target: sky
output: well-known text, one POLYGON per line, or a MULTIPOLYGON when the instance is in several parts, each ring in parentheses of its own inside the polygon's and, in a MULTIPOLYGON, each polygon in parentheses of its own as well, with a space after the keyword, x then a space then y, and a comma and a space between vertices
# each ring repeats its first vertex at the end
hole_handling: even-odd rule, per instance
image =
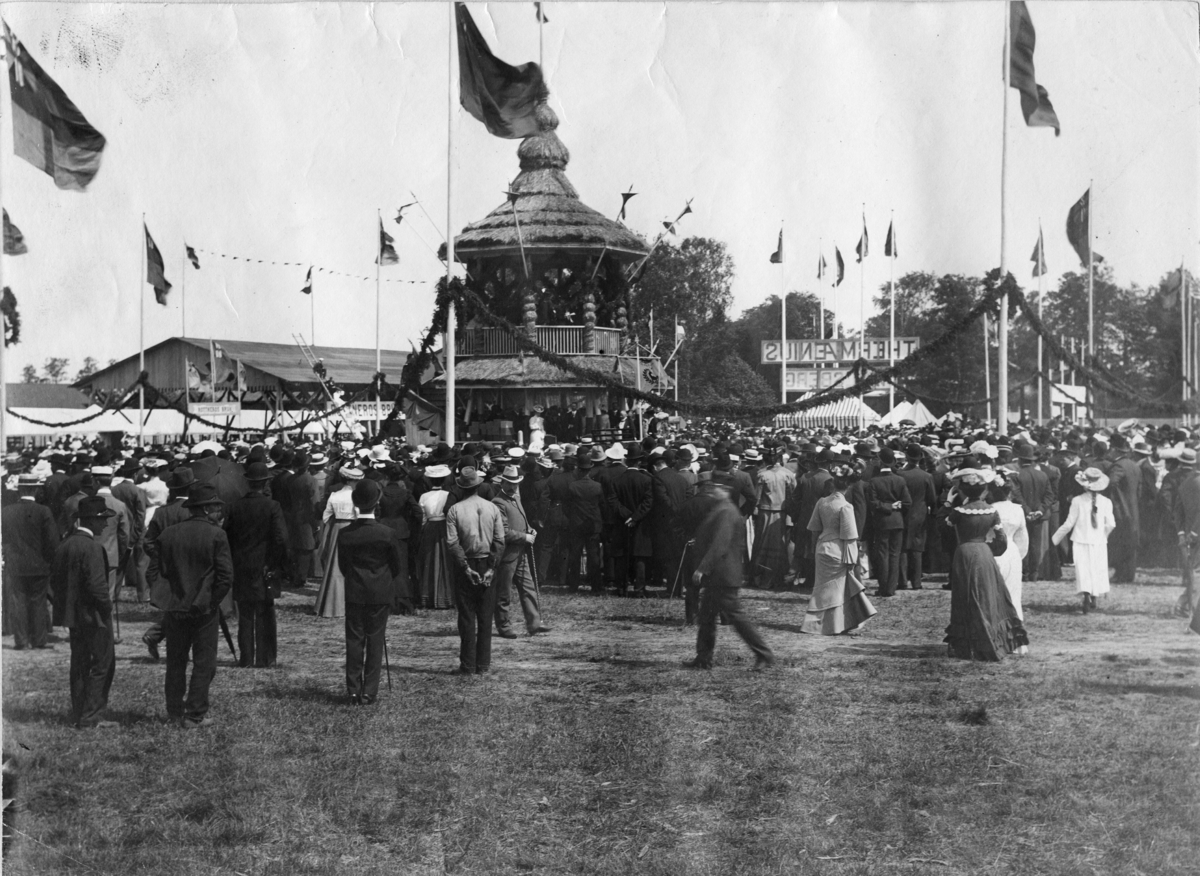
MULTIPOLYGON (((12 374, 52 356, 105 361, 137 353, 142 304, 146 347, 182 331, 194 336, 289 343, 298 331, 320 344, 374 347, 376 211, 395 240, 401 263, 382 268, 382 346, 404 349, 418 341, 430 318, 450 195, 450 225, 458 230, 494 210, 517 171, 516 142, 497 139, 457 106, 457 62, 449 66, 450 4, 67 4, 14 2, 1 7, 10 28, 108 140, 100 172, 86 193, 64 191, 13 153, 6 82, 0 120, 0 200, 26 237, 29 254, 3 259, 3 279, 21 303, 22 342, 5 357, 12 374), (174 285, 167 307, 159 306, 143 279, 143 213, 174 285), (314 272, 314 297, 300 294, 310 263, 355 276, 314 272), (185 242, 200 251, 201 270, 183 264, 185 242), (398 227, 393 219, 414 194, 419 201, 398 227)), ((544 67, 571 161, 566 171, 585 203, 615 218, 623 191, 634 186, 626 223, 649 240, 692 199, 678 232, 723 240, 735 263, 734 314, 788 289, 823 292, 842 320, 857 326, 860 285, 870 291, 911 270, 980 275, 1000 263, 1004 2, 904 3, 619 3, 545 3, 544 67), (819 251, 831 262, 835 244, 846 261, 846 280, 835 292, 815 279, 819 251), (865 214, 871 248, 861 269, 853 255, 865 214), (895 222, 899 254, 893 266, 882 254, 889 221, 895 222), (768 263, 782 226, 785 264, 768 263)), ((1068 209, 1092 183, 1095 250, 1105 256, 1119 282, 1151 286, 1181 262, 1200 270, 1200 60, 1195 2, 1029 2, 1037 33, 1036 72, 1056 108, 1063 132, 1024 126, 1017 92, 1009 90, 1005 263, 1026 286, 1040 221, 1051 283, 1079 265, 1063 231, 1068 209)), ((494 52, 514 65, 539 58, 539 34, 532 2, 469 4, 494 52)))

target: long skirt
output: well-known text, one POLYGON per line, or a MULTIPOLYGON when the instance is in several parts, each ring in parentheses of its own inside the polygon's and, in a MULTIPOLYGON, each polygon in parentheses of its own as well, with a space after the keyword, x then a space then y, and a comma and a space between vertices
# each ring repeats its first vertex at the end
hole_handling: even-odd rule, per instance
POLYGON ((1019 619, 1023 620, 1022 600, 1023 596, 1022 581, 1022 559, 1015 543, 1009 540, 1007 549, 1004 554, 995 559, 999 568, 1011 601, 1019 619))
POLYGON ((445 538, 446 525, 444 520, 428 521, 422 528, 417 556, 417 579, 414 597, 415 605, 422 608, 441 609, 455 608, 455 602, 453 578, 454 566, 445 538))
POLYGON ((1088 544, 1073 542, 1072 547, 1075 562, 1076 582, 1076 592, 1098 596, 1108 593, 1110 589, 1109 576, 1109 565, 1107 544, 1088 544))
POLYGON ((340 618, 345 616, 345 581, 338 565, 337 552, 337 534, 352 521, 332 519, 325 524, 323 533, 320 552, 323 575, 314 606, 317 616, 328 618, 340 618))
POLYGON ((817 607, 806 612, 801 628, 801 632, 822 635, 836 635, 853 631, 878 612, 867 598, 858 565, 847 567, 839 558, 819 552, 816 558, 816 581, 809 605, 817 607))
POLYGON ((951 656, 966 659, 996 661, 1028 644, 1027 634, 1013 604, 1003 577, 989 546, 982 542, 965 542, 957 547, 950 570, 951 600, 951 614, 944 641, 948 643, 951 656))
POLYGON ((761 511, 758 516, 758 537, 754 545, 754 550, 751 562, 751 583, 767 589, 777 589, 783 585, 788 568, 787 543, 785 539, 784 517, 780 511, 761 511))

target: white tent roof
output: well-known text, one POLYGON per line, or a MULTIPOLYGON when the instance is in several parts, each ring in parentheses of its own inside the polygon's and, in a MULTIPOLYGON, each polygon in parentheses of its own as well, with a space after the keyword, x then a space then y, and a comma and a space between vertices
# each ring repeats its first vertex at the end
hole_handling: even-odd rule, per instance
POLYGON ((775 428, 815 428, 831 425, 841 428, 855 427, 859 424, 860 412, 864 422, 867 426, 880 423, 880 416, 857 397, 850 396, 834 402, 797 413, 781 414, 775 416, 775 428))
POLYGON ((897 425, 901 420, 908 419, 913 421, 919 427, 939 422, 938 418, 934 417, 928 409, 919 399, 913 402, 902 401, 880 419, 880 425, 897 425))

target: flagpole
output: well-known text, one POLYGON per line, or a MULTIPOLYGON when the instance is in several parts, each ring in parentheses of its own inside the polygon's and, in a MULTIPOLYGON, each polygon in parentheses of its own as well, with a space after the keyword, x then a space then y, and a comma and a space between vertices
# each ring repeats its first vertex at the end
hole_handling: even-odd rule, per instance
MULTIPOLYGON (((1094 290, 1092 240, 1092 233, 1094 213, 1094 203, 1091 198, 1092 180, 1089 180, 1087 221, 1088 245, 1088 342, 1087 351, 1084 361, 1086 366, 1086 356, 1095 357, 1094 332, 1094 290)), ((1089 399, 1088 412, 1090 418, 1095 419, 1095 397, 1089 381, 1088 386, 1088 395, 1089 399)))
MULTIPOLYGON (((454 4, 447 4, 449 19, 448 52, 447 203, 446 241, 447 247, 446 276, 446 292, 449 297, 454 259, 454 242, 452 212, 452 186, 453 124, 455 100, 455 91, 453 77, 455 66, 454 51, 455 47, 454 36, 456 28, 456 16, 454 4)), ((448 306, 446 329, 443 336, 443 343, 446 371, 445 442, 452 447, 455 443, 456 420, 455 403, 456 380, 455 376, 456 308, 452 298, 448 306)))
MULTIPOLYGON (((862 213, 863 224, 862 251, 859 258, 860 270, 860 358, 865 361, 866 356, 865 313, 865 260, 867 256, 866 251, 869 245, 866 236, 865 213, 865 203, 864 201, 862 213)), ((865 427, 864 394, 860 392, 859 397, 859 432, 863 431, 865 427)))
MULTIPOLYGON (((1011 20, 1010 3, 1004 3, 1005 36, 1003 58, 1002 143, 1000 193, 1000 252, 999 283, 1002 288, 1007 276, 1006 198, 1008 135, 1007 121, 1010 84, 1011 20)), ((997 432, 1002 436, 1007 434, 1008 376, 1008 308, 1007 295, 999 298, 1000 310, 998 321, 998 409, 997 432)))
POLYGON ((985 396, 987 400, 986 415, 987 420, 992 420, 991 382, 990 361, 990 318, 986 311, 983 316, 984 353, 985 373, 985 396))
POLYGON ((186 253, 181 259, 181 290, 180 294, 181 308, 181 337, 186 337, 186 264, 187 258, 186 253))
POLYGON ((787 363, 786 330, 787 326, 786 309, 786 279, 783 266, 785 262, 782 243, 782 219, 781 225, 779 249, 780 255, 781 297, 781 403, 787 404, 787 390, 786 385, 787 363))
POLYGON ((141 375, 145 372, 144 356, 145 352, 144 339, 144 278, 146 274, 146 235, 145 216, 143 212, 142 216, 143 228, 143 237, 140 249, 140 267, 138 287, 139 311, 139 382, 138 386, 139 404, 138 437, 140 445, 144 444, 144 423, 145 419, 144 406, 144 385, 141 381, 141 375))
MULTIPOLYGON (((896 249, 894 234, 894 211, 892 211, 889 224, 889 235, 891 239, 891 254, 889 258, 890 273, 889 282, 890 315, 889 336, 889 368, 893 368, 895 364, 895 307, 894 284, 894 265, 896 249)), ((894 393, 894 384, 889 382, 889 412, 895 408, 894 393)))
MULTIPOLYGON (((679 362, 676 356, 674 364, 674 400, 678 402, 679 376, 679 362)), ((676 349, 678 349, 679 341, 679 325, 678 316, 676 313, 675 320, 675 339, 676 349)))
MULTIPOLYGON (((1037 342, 1038 391, 1037 418, 1039 424, 1044 423, 1045 419, 1043 406, 1045 389, 1044 382, 1044 340, 1039 332, 1037 342)), ((1044 326, 1043 314, 1044 310, 1044 249, 1042 231, 1039 219, 1038 264, 1038 315, 1039 321, 1044 326)))
MULTIPOLYGON (((375 353, 376 375, 381 372, 380 315, 381 305, 381 282, 382 238, 379 231, 382 227, 381 211, 377 208, 377 223, 376 232, 379 239, 377 246, 378 251, 376 262, 376 300, 375 353)), ((377 375, 375 381, 376 409, 376 436, 380 433, 382 423, 381 382, 377 375)))
MULTIPOLYGON (((1181 368, 1181 402, 1186 404, 1189 399, 1188 373, 1188 356, 1186 346, 1186 276, 1183 271, 1183 261, 1181 260, 1180 276, 1181 282, 1180 294, 1181 368)), ((1186 408, 1181 416, 1185 425, 1189 424, 1189 415, 1186 408)))
POLYGON ((309 299, 310 297, 310 347, 315 347, 315 292, 310 285, 309 299))

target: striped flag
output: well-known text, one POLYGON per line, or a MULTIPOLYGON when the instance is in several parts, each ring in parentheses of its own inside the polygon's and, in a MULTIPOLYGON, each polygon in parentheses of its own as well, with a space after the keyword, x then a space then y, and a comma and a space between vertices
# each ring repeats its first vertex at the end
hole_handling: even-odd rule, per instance
POLYGON ((172 285, 165 277, 165 270, 163 257, 144 223, 147 268, 146 281, 154 287, 156 301, 161 305, 167 305, 167 297, 172 285))

